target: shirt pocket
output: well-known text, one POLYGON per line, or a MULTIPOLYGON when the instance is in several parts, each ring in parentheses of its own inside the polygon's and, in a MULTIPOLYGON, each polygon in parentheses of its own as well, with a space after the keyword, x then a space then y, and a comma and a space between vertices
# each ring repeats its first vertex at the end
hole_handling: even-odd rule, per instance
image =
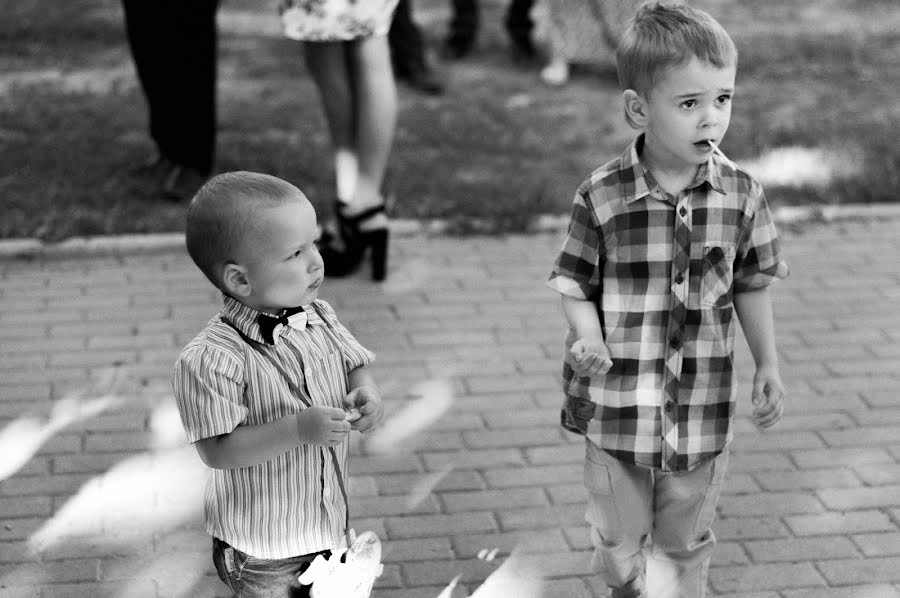
POLYGON ((313 404, 323 404, 343 408, 342 400, 347 393, 347 375, 341 350, 334 350, 323 358, 315 360, 305 368, 306 386, 313 404))
POLYGON ((699 297, 700 307, 711 308, 717 308, 729 306, 732 302, 733 296, 733 267, 736 255, 736 247, 732 244, 722 243, 724 244, 704 244, 701 265, 701 271, 699 297))

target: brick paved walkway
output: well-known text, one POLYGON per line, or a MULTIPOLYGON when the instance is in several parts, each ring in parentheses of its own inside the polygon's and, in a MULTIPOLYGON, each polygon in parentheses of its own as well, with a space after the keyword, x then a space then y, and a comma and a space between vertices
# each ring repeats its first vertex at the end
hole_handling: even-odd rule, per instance
MULTIPOLYGON (((375 530, 385 541, 385 572, 375 598, 434 598, 458 573, 462 575, 455 598, 472 593, 516 545, 519 564, 547 577, 546 597, 597 597, 589 576, 589 543, 583 518, 582 445, 556 426, 560 398, 556 381, 563 333, 558 298, 542 286, 560 238, 558 234, 502 239, 404 238, 395 243, 391 278, 381 287, 359 280, 329 281, 322 291, 348 325, 380 355, 377 370, 391 415, 418 398, 453 393, 453 408, 424 434, 399 441, 393 453, 376 454, 355 436, 352 486, 354 527, 375 530), (492 562, 478 558, 479 551, 498 547, 502 557, 492 562)), ((167 380, 178 350, 212 314, 218 299, 184 255, 165 254, 0 264, 0 472, 0 553, 0 596, 54 598, 66 596, 183 597, 223 596, 199 522, 201 467, 193 449, 184 447, 167 380), (120 363, 127 380, 90 390, 113 363, 120 363)), ((730 477, 714 528, 720 540, 709 581, 715 595, 766 598, 900 598, 900 302, 900 220, 810 225, 804 233, 782 231, 793 275, 775 291, 783 374, 790 391, 789 413, 777 429, 760 434, 747 422, 748 399, 741 402, 730 477)), ((745 369, 750 359, 741 340, 738 359, 745 369)))

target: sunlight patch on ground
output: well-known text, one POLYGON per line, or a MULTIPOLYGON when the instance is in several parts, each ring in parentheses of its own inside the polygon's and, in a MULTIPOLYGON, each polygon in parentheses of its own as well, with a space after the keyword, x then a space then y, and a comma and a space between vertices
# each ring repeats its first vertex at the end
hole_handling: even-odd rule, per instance
POLYGON ((50 415, 46 418, 35 415, 26 415, 13 421, 0 431, 0 455, 4 455, 0 463, 0 480, 10 477, 30 460, 43 444, 57 433, 75 422, 91 418, 116 405, 121 404, 123 400, 119 393, 127 376, 126 372, 119 367, 104 372, 94 387, 71 392, 54 403, 50 415))
POLYGON ((145 532, 148 537, 202 517, 202 497, 205 469, 192 446, 179 449, 142 454, 122 461, 103 474, 91 479, 33 534, 28 543, 33 552, 40 553, 73 538, 109 532, 145 532))
POLYGON ((860 160, 854 152, 790 146, 772 149, 757 158, 740 161, 740 166, 765 186, 772 185, 794 187, 808 186, 819 187, 826 187, 836 179, 845 178, 858 174, 862 166, 860 160))
POLYGON ((395 414, 382 423, 368 439, 367 445, 375 454, 398 453, 409 440, 427 429, 451 407, 453 402, 453 393, 451 385, 447 380, 432 380, 417 384, 410 390, 411 394, 420 397, 406 404, 395 414))
MULTIPOLYGON (((535 575, 534 567, 522 563, 514 550, 501 566, 488 576, 482 584, 471 594, 469 598, 542 598, 544 594, 544 581, 535 575)), ((450 598, 459 579, 458 575, 450 583, 436 598, 450 598)), ((496 551, 488 551, 487 555, 496 554, 496 551)))

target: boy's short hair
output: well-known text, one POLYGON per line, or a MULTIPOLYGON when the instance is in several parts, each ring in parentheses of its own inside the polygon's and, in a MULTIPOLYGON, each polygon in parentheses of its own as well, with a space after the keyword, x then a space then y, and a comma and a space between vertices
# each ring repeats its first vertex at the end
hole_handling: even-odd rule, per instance
POLYGON ((281 205, 290 201, 305 200, 305 196, 296 186, 276 177, 255 172, 238 171, 220 174, 208 180, 197 192, 191 201, 187 211, 185 232, 187 251, 195 263, 204 274, 217 288, 224 290, 221 278, 222 268, 230 262, 236 262, 239 253, 254 230, 258 212, 262 209, 281 205))
POLYGON ((720 68, 737 64, 738 54, 732 39, 718 21, 705 12, 679 3, 652 2, 640 7, 621 38, 616 53, 618 77, 622 90, 631 89, 647 97, 660 76, 667 70, 680 65, 694 57, 720 68))

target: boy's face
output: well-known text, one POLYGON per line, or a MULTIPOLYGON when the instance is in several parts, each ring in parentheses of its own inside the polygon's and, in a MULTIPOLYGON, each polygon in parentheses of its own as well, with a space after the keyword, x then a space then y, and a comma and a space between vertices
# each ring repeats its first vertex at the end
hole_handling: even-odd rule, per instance
POLYGON ((645 110, 645 154, 651 164, 671 171, 693 169, 707 161, 714 148, 706 140, 711 140, 718 146, 729 126, 736 73, 735 65, 720 68, 695 58, 669 70, 655 85, 649 98, 643 98, 645 110))
POLYGON ((314 242, 316 237, 316 216, 313 208, 306 198, 262 210, 253 229, 254 233, 245 243, 241 264, 244 269, 249 294, 240 297, 241 301, 257 310, 276 313, 286 308, 307 304, 316 299, 324 274, 322 258, 314 242))

